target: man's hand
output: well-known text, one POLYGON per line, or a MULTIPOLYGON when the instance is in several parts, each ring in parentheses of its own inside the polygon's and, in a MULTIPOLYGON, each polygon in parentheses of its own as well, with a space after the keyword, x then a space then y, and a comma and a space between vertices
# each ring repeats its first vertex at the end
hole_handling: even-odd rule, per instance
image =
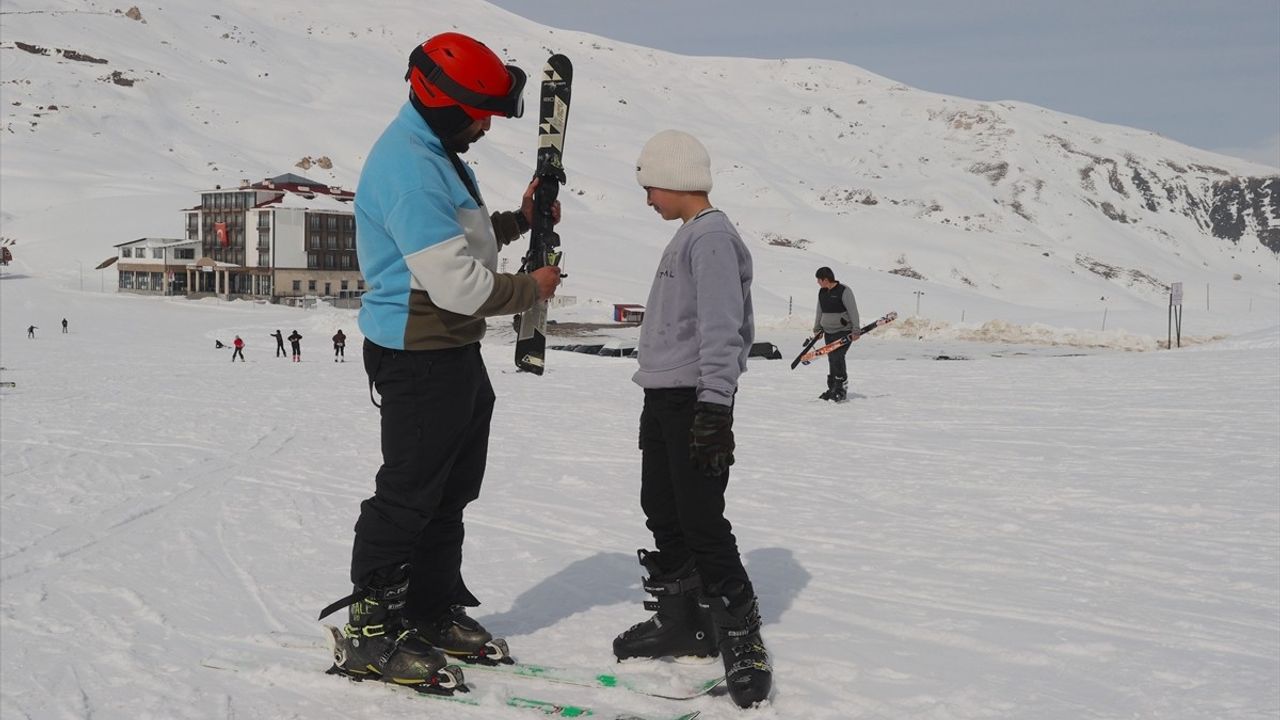
MULTIPOLYGON (((534 178, 528 186, 523 195, 520 212, 531 227, 533 223, 534 203, 534 192, 540 181, 540 178, 534 178)), ((552 206, 552 216, 553 224, 558 224, 560 220, 560 203, 557 199, 552 206)))
POLYGON ((701 401, 696 403, 690 438, 690 456, 693 467, 709 476, 718 476, 726 472, 730 466, 734 464, 734 454, 735 444, 732 429, 732 407, 701 401))
POLYGON ((559 267, 555 266, 547 265, 531 272, 530 276, 534 279, 537 284, 538 300, 543 301, 548 300, 554 296, 557 287, 561 281, 561 272, 559 267))

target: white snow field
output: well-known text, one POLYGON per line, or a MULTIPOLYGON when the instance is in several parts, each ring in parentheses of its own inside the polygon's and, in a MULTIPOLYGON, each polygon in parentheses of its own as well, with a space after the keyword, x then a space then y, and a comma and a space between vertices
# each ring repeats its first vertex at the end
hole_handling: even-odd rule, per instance
MULTIPOLYGON (((684 57, 535 24, 478 0, 382 0, 372 3, 171 0, 133 12, 87 0, 5 0, 0 16, 0 236, 16 257, 0 274, 0 368, 0 461, 0 719, 107 720, 516 720, 537 714, 503 705, 513 695, 659 718, 700 711, 703 719, 1064 720, 1277 720, 1280 695, 1280 260, 1263 239, 1268 195, 1256 194, 1237 241, 1214 236, 1207 213, 1218 182, 1271 182, 1277 170, 1177 144, 1153 134, 1012 102, 984 102, 923 92, 852 66, 828 61, 684 57), (380 461, 376 408, 370 405, 354 312, 117 295, 115 269, 92 270, 126 240, 179 236, 198 192, 288 173, 355 188, 365 153, 405 98, 406 53, 429 34, 454 29, 473 34, 532 74, 551 51, 576 62, 561 226, 573 306, 553 310, 553 319, 606 322, 611 303, 643 302, 662 247, 675 230, 647 209, 633 173, 638 150, 655 131, 674 126, 701 136, 713 155, 715 203, 735 220, 754 256, 758 339, 777 343, 789 360, 812 323, 815 267, 828 265, 855 290, 865 323, 893 309, 902 317, 852 348, 853 401, 837 407, 817 400, 826 368, 753 359, 741 386, 728 513, 759 594, 777 677, 773 703, 745 714, 723 696, 677 702, 471 672, 478 707, 419 698, 409 692, 329 677, 316 613, 346 593, 352 526, 380 461), (1168 283, 1185 282, 1184 349, 1156 350, 1167 330, 1168 283), (274 329, 303 334, 304 363, 272 358, 274 329), (328 339, 340 327, 348 336, 349 362, 333 364, 328 339), (248 342, 245 364, 213 346, 238 334, 248 342)), ((513 373, 509 322, 494 319, 484 350, 499 398, 484 493, 467 514, 466 579, 485 603, 474 615, 510 641, 517 658, 587 672, 612 672, 611 638, 644 616, 635 550, 650 543, 640 510, 634 360, 551 352, 544 378, 513 373)), ((532 170, 537 120, 499 121, 467 157, 493 210, 513 208, 532 170)), ((618 670, 674 689, 717 670, 664 663, 618 670)), ((634 328, 599 339, 634 341, 634 328)), ((522 244, 503 255, 513 270, 522 244)))
MULTIPOLYGON (((818 401, 825 368, 754 359, 741 387, 728 511, 759 594, 777 675, 774 702, 745 716, 723 696, 676 702, 471 673, 479 708, 422 699, 408 692, 326 676, 327 652, 295 637, 319 637, 317 610, 345 593, 352 523, 379 464, 377 422, 358 355, 335 365, 327 339, 340 326, 360 346, 352 313, 100 294, 11 269, 0 279, 1 377, 17 387, 0 391, 2 649, 0 712, 5 718, 521 718, 535 714, 502 706, 504 693, 623 710, 657 718, 700 709, 703 718, 1029 718, 1265 719, 1280 713, 1280 335, 1275 328, 1178 351, 1130 352, 866 337, 851 350, 854 399, 838 407, 818 401), (275 328, 304 334, 302 364, 272 357, 275 328), (245 337, 249 362, 232 364, 213 341, 245 337), (239 672, 204 667, 208 658, 234 658, 246 666, 239 672)), ((614 670, 609 645, 615 633, 644 617, 635 550, 649 542, 639 509, 636 422, 642 392, 629 382, 633 360, 553 352, 543 378, 512 372, 510 335, 495 322, 485 353, 499 399, 485 490, 469 512, 465 574, 485 604, 474 613, 526 660, 601 672, 614 670)), ((717 668, 662 665, 621 669, 661 680, 703 679, 717 668)), ((802 332, 764 328, 759 335, 795 345, 802 332)))

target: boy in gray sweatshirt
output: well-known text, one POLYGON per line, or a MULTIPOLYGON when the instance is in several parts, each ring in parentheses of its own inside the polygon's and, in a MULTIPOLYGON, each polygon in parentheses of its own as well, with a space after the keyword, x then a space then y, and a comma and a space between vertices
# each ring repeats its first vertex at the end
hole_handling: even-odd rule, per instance
POLYGON ((724 516, 725 496, 735 446, 732 428, 734 399, 753 339, 752 255, 725 214, 711 206, 708 195, 711 188, 710 157, 700 141, 685 133, 667 129, 647 142, 637 164, 637 179, 647 193, 647 203, 665 219, 683 223, 662 254, 648 300, 638 348, 639 368, 633 379, 646 392, 638 436, 642 457, 641 502, 657 550, 638 550, 640 562, 649 575, 643 587, 657 599, 644 605, 657 614, 620 634, 613 643, 617 659, 722 655, 730 696, 740 706, 749 707, 769 697, 772 671, 759 631, 761 622, 754 589, 742 564, 731 525, 724 516))

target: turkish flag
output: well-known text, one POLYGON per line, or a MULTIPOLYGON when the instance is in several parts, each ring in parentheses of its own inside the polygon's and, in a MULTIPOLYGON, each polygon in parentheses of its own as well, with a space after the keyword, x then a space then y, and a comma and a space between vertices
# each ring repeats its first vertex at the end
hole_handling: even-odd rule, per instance
POLYGON ((214 228, 220 245, 224 247, 229 246, 229 239, 227 231, 227 227, 225 222, 219 222, 214 224, 214 228))

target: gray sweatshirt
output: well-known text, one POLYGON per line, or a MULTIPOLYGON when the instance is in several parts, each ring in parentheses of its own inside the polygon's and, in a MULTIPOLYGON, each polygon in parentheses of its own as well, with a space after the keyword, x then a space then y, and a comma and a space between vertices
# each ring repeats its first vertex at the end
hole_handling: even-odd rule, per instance
POLYGON ((716 209, 707 209, 680 227, 664 251, 650 291, 638 347, 639 368, 632 380, 643 388, 696 388, 697 400, 731 406, 740 374, 746 370, 746 362, 754 335, 751 284, 753 274, 751 254, 726 215, 716 209))

